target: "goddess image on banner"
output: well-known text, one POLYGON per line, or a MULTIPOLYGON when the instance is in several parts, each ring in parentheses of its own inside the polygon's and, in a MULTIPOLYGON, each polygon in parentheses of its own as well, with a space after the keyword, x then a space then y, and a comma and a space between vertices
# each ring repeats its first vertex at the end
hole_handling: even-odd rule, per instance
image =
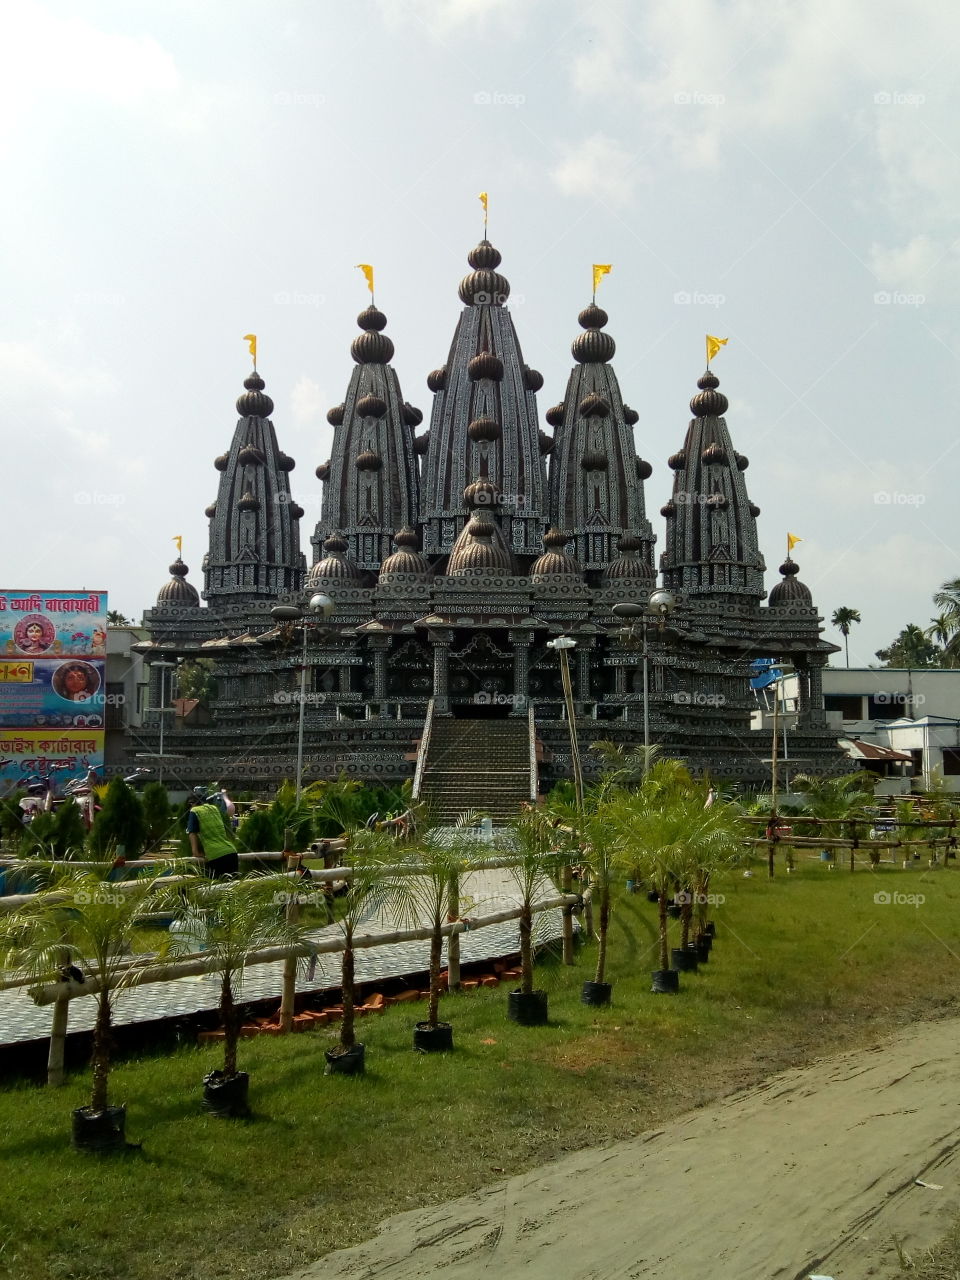
POLYGON ((104 657, 106 653, 107 593, 103 591, 46 591, 0 590, 0 658, 25 655, 37 658, 58 658, 68 656, 79 658, 104 657))

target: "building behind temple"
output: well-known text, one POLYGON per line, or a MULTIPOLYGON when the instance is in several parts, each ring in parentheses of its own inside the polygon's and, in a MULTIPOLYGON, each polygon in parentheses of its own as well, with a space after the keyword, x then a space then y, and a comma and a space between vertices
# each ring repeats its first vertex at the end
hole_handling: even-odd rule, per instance
MULTIPOLYGON (((151 640, 140 647, 148 661, 213 658, 216 692, 209 705, 212 724, 167 723, 166 742, 184 784, 217 778, 239 787, 267 787, 295 773, 304 633, 306 637, 304 780, 340 774, 397 781, 418 772, 417 786, 459 808, 488 800, 491 785, 507 808, 571 770, 558 654, 547 642, 564 633, 577 641, 571 652, 576 715, 583 746, 599 738, 632 747, 643 742, 642 627, 627 633, 611 609, 619 602, 645 603, 659 584, 677 600, 669 618, 648 625, 650 739, 666 752, 717 778, 757 784, 769 778, 770 741, 751 730, 750 660, 771 655, 795 666, 798 698, 788 752, 811 772, 842 773, 845 761, 825 720, 820 672, 835 647, 822 639, 819 614, 789 557, 767 599, 755 507, 746 490, 748 459, 734 448, 726 421, 727 399, 709 370, 697 380, 688 427, 666 464, 674 471, 673 494, 664 506, 660 559, 643 492, 653 462, 636 454, 637 413, 624 400, 612 362, 616 349, 605 312, 592 302, 581 312, 566 391, 540 424, 537 400, 544 379, 524 362, 498 251, 485 239, 468 256, 470 271, 459 283, 460 313, 446 361, 426 378, 432 399, 429 421, 402 396, 384 314, 371 305, 359 315, 346 394, 327 416, 334 429, 332 455, 315 469, 323 500, 308 563, 300 545, 303 512, 290 489, 294 460, 280 449, 264 380, 256 371, 245 380, 232 442, 213 463, 218 479, 203 567, 203 602, 179 559, 144 620, 151 640), (305 605, 316 592, 332 598, 335 611, 322 625, 277 624, 270 611, 278 603, 305 605)), ((160 705, 162 666, 152 675, 152 706, 160 705)))

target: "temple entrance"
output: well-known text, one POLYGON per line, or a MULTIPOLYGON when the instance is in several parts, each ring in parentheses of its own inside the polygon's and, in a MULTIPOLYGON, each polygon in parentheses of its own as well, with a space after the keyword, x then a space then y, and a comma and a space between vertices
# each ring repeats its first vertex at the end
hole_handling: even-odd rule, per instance
POLYGON ((494 700, 488 703, 479 702, 463 703, 452 701, 451 706, 451 713, 455 718, 465 720, 480 720, 503 719, 508 717, 512 709, 511 703, 505 700, 501 701, 494 700))
POLYGON ((453 717, 469 719, 501 719, 510 715, 515 707, 513 646, 506 639, 501 646, 490 632, 481 631, 469 636, 461 646, 452 648, 449 655, 449 707, 453 717))

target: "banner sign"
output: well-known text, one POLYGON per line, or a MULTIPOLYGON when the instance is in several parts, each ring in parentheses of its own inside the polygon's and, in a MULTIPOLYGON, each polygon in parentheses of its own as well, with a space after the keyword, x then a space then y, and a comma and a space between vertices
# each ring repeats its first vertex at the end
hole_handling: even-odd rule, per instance
POLYGON ((61 660, 37 659, 0 660, 0 724, 4 727, 104 727, 105 659, 71 659, 61 660))
POLYGON ((85 777, 90 767, 103 771, 104 733, 103 729, 83 730, 14 730, 0 729, 0 790, 5 792, 24 787, 27 781, 52 777, 59 790, 69 779, 85 777))
POLYGON ((107 593, 102 591, 8 591, 0 591, 0 659, 24 655, 39 658, 78 657, 106 657, 107 593))

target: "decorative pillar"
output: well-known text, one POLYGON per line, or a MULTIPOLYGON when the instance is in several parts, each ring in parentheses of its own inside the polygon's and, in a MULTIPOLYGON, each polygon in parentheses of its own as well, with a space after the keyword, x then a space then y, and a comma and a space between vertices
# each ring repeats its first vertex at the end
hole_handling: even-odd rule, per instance
POLYGON ((519 716, 526 716, 529 691, 529 649, 532 637, 529 630, 522 631, 510 631, 508 635, 513 647, 513 704, 510 715, 519 716))
MULTIPOLYGON (((368 641, 368 649, 372 652, 373 662, 373 700, 381 705, 387 698, 387 657, 390 646, 390 640, 388 636, 371 636, 368 641)), ((382 704, 378 710, 381 715, 383 711, 382 704)))
POLYGON ((810 668, 810 725, 823 726, 826 720, 823 702, 822 667, 818 664, 812 664, 810 668))
POLYGON ((577 691, 578 701, 582 704, 590 703, 591 698, 591 678, 592 652, 595 642, 593 637, 578 637, 576 650, 577 664, 577 691))
POLYGON ((351 687, 352 683, 351 677, 352 669, 350 665, 342 665, 338 667, 338 691, 342 694, 348 694, 352 691, 351 687))
POLYGON ((799 727, 806 727, 809 723, 810 701, 810 673, 807 667, 798 664, 795 669, 796 674, 798 695, 797 702, 797 723, 799 727))
POLYGON ((438 715, 449 715, 449 652, 453 637, 452 631, 436 631, 430 633, 434 661, 433 682, 434 713, 438 715))

